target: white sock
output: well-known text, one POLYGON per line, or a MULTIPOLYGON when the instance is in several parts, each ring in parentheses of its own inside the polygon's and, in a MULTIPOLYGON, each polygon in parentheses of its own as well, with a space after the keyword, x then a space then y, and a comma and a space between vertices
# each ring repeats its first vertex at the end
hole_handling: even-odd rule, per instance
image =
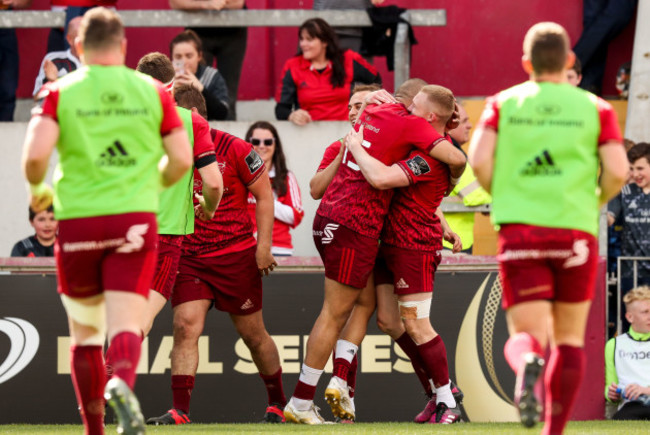
POLYGON ((299 381, 311 386, 316 386, 319 380, 319 379, 323 372, 324 371, 312 368, 303 363, 300 374, 299 381))
POLYGON ((437 404, 443 402, 450 408, 456 407, 456 402, 451 391, 450 387, 451 383, 450 382, 446 385, 438 388, 436 388, 437 400, 437 404))
POLYGON ((345 340, 340 339, 337 340, 335 352, 336 358, 341 358, 345 360, 350 363, 356 354, 358 350, 358 346, 350 342, 345 340))

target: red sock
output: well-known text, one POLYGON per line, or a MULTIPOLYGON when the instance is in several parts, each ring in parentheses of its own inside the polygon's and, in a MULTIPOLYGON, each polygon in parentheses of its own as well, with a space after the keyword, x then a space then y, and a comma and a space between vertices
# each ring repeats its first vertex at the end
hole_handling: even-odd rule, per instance
POLYGON ((194 385, 195 377, 190 375, 172 375, 172 382, 171 382, 173 397, 173 408, 178 409, 189 415, 189 412, 191 395, 194 385))
POLYGON ((569 418, 584 374, 585 360, 585 354, 582 348, 565 345, 560 345, 553 349, 546 369, 545 378, 546 397, 545 410, 545 423, 542 435, 561 434, 569 418))
POLYGON ((105 370, 101 346, 74 346, 70 348, 71 358, 71 375, 77 399, 81 409, 81 415, 85 428, 85 433, 89 435, 104 434, 103 422, 104 418, 104 399, 103 397, 106 380, 105 370))
POLYGON ((131 332, 122 332, 113 337, 109 346, 109 356, 112 361, 113 375, 118 377, 125 381, 129 387, 133 390, 136 377, 136 371, 141 352, 142 337, 131 332))
POLYGON ((342 358, 335 358, 333 365, 333 376, 336 376, 347 382, 350 368, 352 364, 346 360, 342 358))
POLYGON ((506 359, 512 370, 516 373, 519 369, 523 360, 523 356, 528 353, 533 352, 543 357, 544 353, 539 343, 533 336, 524 332, 513 335, 508 339, 504 348, 504 354, 506 359))
POLYGON ((356 354, 355 354, 350 365, 348 373, 348 377, 347 382, 348 380, 349 394, 352 399, 354 396, 356 386, 356 382, 358 363, 358 358, 356 354))
POLYGON ((428 397, 432 394, 431 386, 429 380, 429 376, 427 372, 423 361, 418 351, 418 347, 408 334, 405 332, 395 341, 410 359, 416 374, 422 385, 428 397))
POLYGON ((286 398, 283 390, 282 375, 282 370, 280 367, 275 374, 271 375, 264 375, 260 373, 260 376, 264 382, 267 392, 269 405, 274 404, 278 404, 283 408, 286 404, 286 398))
POLYGON ((448 366, 446 350, 444 343, 439 335, 428 342, 421 344, 417 348, 428 372, 433 380, 436 387, 441 387, 447 385, 449 382, 448 366))

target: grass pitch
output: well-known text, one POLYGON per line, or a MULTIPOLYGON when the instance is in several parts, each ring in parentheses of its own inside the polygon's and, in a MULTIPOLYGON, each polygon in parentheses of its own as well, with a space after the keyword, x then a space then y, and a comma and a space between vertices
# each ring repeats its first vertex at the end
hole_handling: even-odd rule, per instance
MULTIPOLYGON (((294 433, 317 434, 427 434, 433 433, 503 435, 517 434, 528 435, 538 434, 541 429, 541 423, 532 429, 526 429, 516 423, 462 423, 447 426, 409 423, 359 423, 355 424, 347 424, 312 426, 290 424, 276 425, 248 424, 195 424, 176 426, 147 427, 147 434, 163 435, 224 433, 229 434, 275 434, 294 433)), ((585 421, 583 422, 571 422, 565 431, 567 435, 575 434, 594 435, 608 434, 645 435, 649 433, 650 423, 642 421, 585 421)), ((83 434, 82 425, 0 425, 0 434, 23 434, 27 435, 40 434, 83 434)), ((116 434, 116 425, 107 425, 106 435, 116 434)))

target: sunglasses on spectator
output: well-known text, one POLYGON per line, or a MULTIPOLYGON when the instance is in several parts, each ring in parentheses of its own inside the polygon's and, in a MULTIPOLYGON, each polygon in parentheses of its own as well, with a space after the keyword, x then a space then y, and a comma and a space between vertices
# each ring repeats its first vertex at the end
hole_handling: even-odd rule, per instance
POLYGON ((270 146, 274 145, 274 139, 272 138, 262 139, 256 138, 252 138, 251 137, 250 142, 253 146, 259 146, 261 145, 270 146))

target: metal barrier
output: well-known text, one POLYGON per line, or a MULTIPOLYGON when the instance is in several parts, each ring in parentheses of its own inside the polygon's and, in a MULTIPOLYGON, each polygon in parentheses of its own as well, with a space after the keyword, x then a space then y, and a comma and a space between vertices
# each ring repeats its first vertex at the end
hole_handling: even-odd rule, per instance
POLYGON ((622 263, 628 261, 633 261, 632 272, 632 280, 633 286, 629 289, 625 289, 627 291, 638 286, 638 261, 650 261, 650 257, 624 256, 617 257, 617 271, 618 275, 617 280, 617 296, 616 294, 617 317, 616 328, 617 334, 623 333, 622 328, 622 320, 621 316, 622 306, 622 296, 623 298, 622 290, 622 263))
MULTIPOLYGON (((118 10, 126 27, 298 27, 308 18, 320 17, 335 27, 342 26, 370 27, 372 23, 366 12, 359 10, 336 10, 316 11, 304 9, 273 9, 267 10, 186 11, 172 10, 118 10)), ((4 11, 0 16, 0 28, 41 28, 64 27, 65 12, 53 11, 4 11)), ((399 23, 394 45, 395 61, 395 72, 394 77, 395 89, 410 77, 410 44, 408 38, 408 26, 404 23, 399 23)), ((442 9, 412 9, 401 16, 413 26, 446 26, 446 11, 442 9)))

